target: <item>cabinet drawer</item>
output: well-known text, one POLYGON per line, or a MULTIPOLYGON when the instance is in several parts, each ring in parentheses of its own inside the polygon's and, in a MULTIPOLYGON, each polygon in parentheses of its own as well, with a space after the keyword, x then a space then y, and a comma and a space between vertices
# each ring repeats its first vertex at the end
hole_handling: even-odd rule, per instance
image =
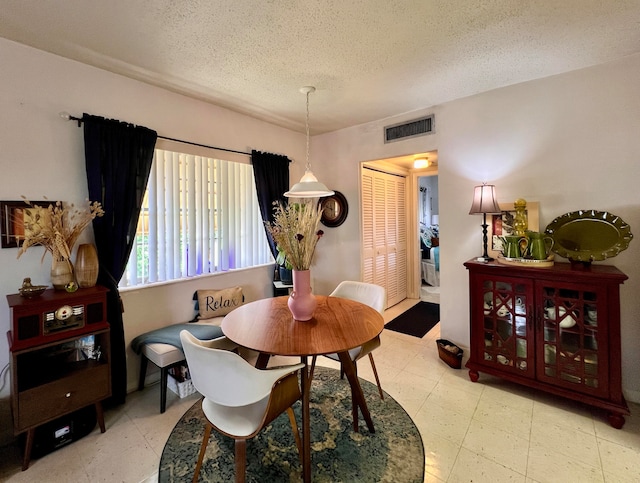
POLYGON ((42 424, 47 421, 89 405, 106 398, 110 395, 109 364, 101 364, 40 386, 18 393, 18 406, 17 431, 21 431, 30 427, 42 424))

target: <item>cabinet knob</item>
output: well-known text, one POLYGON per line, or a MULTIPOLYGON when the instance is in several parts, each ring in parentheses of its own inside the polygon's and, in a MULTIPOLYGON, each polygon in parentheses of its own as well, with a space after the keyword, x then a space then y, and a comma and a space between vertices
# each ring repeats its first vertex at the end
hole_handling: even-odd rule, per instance
POLYGON ((71 393, 69 392, 65 394, 66 399, 67 398, 70 398, 71 397, 71 393))

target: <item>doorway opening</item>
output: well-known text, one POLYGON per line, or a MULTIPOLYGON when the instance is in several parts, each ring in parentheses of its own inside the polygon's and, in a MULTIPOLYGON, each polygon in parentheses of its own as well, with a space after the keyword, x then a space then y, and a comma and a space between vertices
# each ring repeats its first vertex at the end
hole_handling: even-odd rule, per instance
POLYGON ((439 219, 438 186, 438 174, 430 174, 425 176, 418 176, 418 216, 420 247, 420 277, 421 281, 420 300, 439 303, 440 285, 440 258, 439 219))
MULTIPOLYGON (((370 188, 376 184, 365 178, 373 171, 402 178, 404 182, 403 211, 401 218, 407 220, 397 234, 403 236, 405 249, 399 258, 394 247, 375 245, 380 237, 367 235, 367 230, 371 230, 371 222, 365 214, 374 210, 361 204, 363 243, 362 251, 363 255, 362 263, 363 277, 372 279, 373 283, 386 284, 384 268, 392 261, 403 274, 403 280, 391 279, 394 284, 406 287, 406 298, 439 303, 439 286, 425 284, 425 290, 422 289, 423 254, 421 244, 421 233, 428 233, 421 229, 421 221, 432 230, 436 220, 439 229, 439 212, 437 190, 438 160, 437 150, 398 157, 375 160, 361 163, 361 201, 371 197, 370 188), (422 198, 420 188, 421 177, 430 186, 430 194, 431 200, 422 198), (427 160, 426 166, 419 167, 418 160, 427 160), (391 254, 393 258, 374 255, 391 254), (425 205, 421 207, 421 201, 425 201, 425 205), (425 220, 428 212, 429 220, 425 220), (399 268, 400 261, 403 266, 399 268), (383 276, 379 277, 380 272, 383 276)), ((433 244, 431 237, 439 244, 439 232, 437 236, 429 237, 429 244, 433 244)), ((381 230, 374 230, 376 234, 381 230)), ((431 250, 427 253, 431 257, 431 250)))

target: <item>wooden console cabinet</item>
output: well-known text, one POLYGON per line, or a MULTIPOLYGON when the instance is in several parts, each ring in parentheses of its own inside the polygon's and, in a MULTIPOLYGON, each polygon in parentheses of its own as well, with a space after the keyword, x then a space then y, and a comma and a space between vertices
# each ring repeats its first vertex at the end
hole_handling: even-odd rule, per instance
POLYGON ((625 424, 624 415, 630 414, 621 389, 621 351, 619 287, 628 277, 613 266, 595 265, 574 269, 570 263, 556 263, 553 267, 540 268, 505 265, 495 262, 484 263, 471 260, 464 264, 469 271, 470 309, 470 357, 466 365, 471 381, 476 382, 482 372, 607 410, 609 423, 618 430, 625 424))
POLYGON ((39 297, 28 299, 16 294, 6 295, 11 312, 11 329, 7 334, 11 356, 11 403, 15 435, 27 432, 22 470, 28 469, 36 427, 87 406, 95 405, 99 426, 103 433, 105 428, 101 401, 111 395, 109 325, 106 319, 106 287, 92 287, 69 293, 49 289, 39 297))

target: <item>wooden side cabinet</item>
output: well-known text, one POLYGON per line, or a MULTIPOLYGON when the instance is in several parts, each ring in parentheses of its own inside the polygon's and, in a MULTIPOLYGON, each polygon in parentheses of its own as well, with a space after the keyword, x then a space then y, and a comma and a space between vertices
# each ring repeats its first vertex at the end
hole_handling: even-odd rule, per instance
POLYGON ((104 418, 101 401, 111 395, 109 324, 106 319, 106 287, 93 287, 68 293, 51 289, 39 297, 27 299, 17 294, 8 295, 7 299, 11 312, 11 330, 7 332, 10 351, 11 381, 11 402, 15 435, 27 432, 22 469, 28 469, 36 427, 87 406, 94 405, 101 432, 105 431, 104 418))
POLYGON ((607 410, 609 423, 618 430, 625 424, 624 415, 630 414, 621 387, 620 299, 619 287, 628 277, 613 266, 597 265, 575 269, 568 263, 558 263, 551 267, 541 268, 505 265, 495 262, 484 263, 471 260, 464 264, 469 271, 470 309, 470 357, 466 365, 471 381, 476 382, 482 372, 607 410))

